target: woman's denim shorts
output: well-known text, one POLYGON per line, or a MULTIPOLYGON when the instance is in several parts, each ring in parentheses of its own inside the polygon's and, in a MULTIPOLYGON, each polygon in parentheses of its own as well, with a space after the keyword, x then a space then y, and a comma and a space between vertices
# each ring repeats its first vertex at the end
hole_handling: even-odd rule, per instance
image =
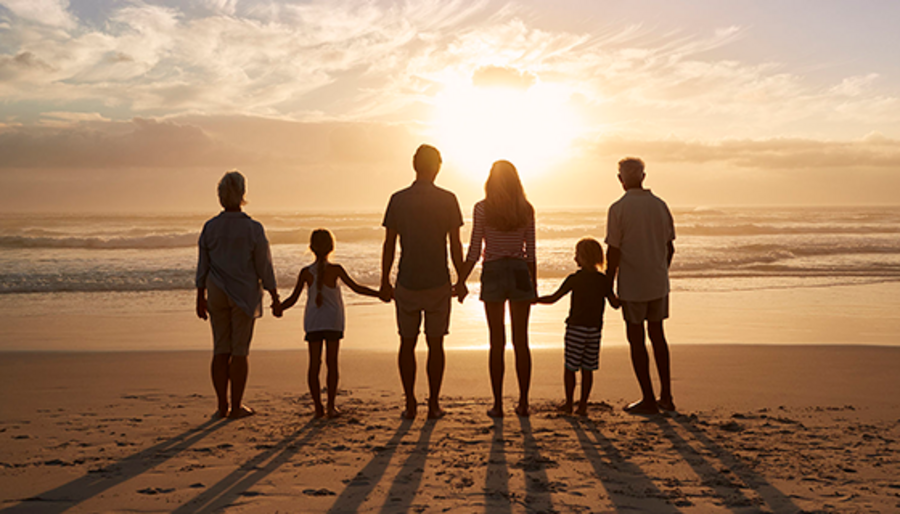
POLYGON ((504 258, 483 263, 481 278, 481 291, 480 298, 483 302, 530 301, 536 297, 531 276, 525 260, 513 258, 504 258))

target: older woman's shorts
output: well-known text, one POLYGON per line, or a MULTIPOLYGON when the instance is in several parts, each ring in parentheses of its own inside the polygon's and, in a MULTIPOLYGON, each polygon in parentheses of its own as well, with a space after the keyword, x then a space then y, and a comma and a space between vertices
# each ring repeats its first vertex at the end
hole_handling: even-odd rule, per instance
POLYGON ((210 280, 207 280, 207 306, 214 339, 214 354, 229 354, 233 356, 248 356, 249 348, 255 322, 255 318, 249 316, 229 298, 227 294, 210 280))
POLYGON ((480 299, 485 302, 503 302, 507 300, 516 302, 525 301, 530 301, 535 298, 535 292, 531 275, 525 260, 512 258, 504 258, 483 263, 481 278, 481 290, 480 299))

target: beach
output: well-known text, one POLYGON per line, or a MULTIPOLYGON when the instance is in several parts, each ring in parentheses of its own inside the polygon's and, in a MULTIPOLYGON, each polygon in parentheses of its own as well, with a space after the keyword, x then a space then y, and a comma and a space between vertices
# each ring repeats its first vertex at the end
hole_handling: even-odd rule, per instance
MULTIPOLYGON (((676 413, 646 417, 626 415, 619 408, 637 394, 625 347, 604 347, 588 418, 564 416, 553 408, 562 396, 561 351, 534 351, 533 413, 528 419, 514 416, 510 396, 503 421, 488 419, 489 394, 484 351, 449 351, 444 392, 445 419, 426 421, 423 406, 416 421, 400 420, 401 394, 392 352, 343 351, 338 405, 344 415, 334 420, 315 420, 304 383, 305 351, 260 351, 253 354, 247 400, 259 413, 239 421, 213 421, 214 399, 206 374, 209 356, 206 352, 7 353, 0 364, 3 394, 0 423, 0 505, 8 512, 473 512, 609 512, 631 510, 650 512, 890 512, 900 507, 900 404, 892 393, 899 385, 900 349, 883 347, 736 345, 674 345, 676 413)), ((421 354, 418 391, 426 389, 421 354)), ((510 372, 505 391, 514 391, 510 372)))

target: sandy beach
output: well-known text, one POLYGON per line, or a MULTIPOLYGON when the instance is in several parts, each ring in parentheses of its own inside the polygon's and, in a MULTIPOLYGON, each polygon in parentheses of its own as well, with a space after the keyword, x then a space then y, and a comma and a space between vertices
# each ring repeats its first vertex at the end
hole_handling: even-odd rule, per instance
MULTIPOLYGON (((449 352, 443 420, 400 420, 400 390, 393 353, 349 350, 342 353, 342 382, 337 404, 345 414, 337 420, 314 420, 304 381, 305 351, 254 352, 247 401, 259 414, 241 421, 212 421, 213 397, 206 374, 207 352, 6 353, 0 363, 0 441, 0 504, 5 512, 599 512, 890 512, 900 508, 900 402, 892 392, 900 390, 900 349, 881 347, 676 345, 673 349, 677 414, 646 417, 629 416, 619 407, 637 394, 625 347, 605 347, 588 418, 562 416, 553 409, 562 396, 561 355, 558 350, 536 350, 532 417, 516 418, 508 401, 507 418, 496 422, 487 417, 488 381, 484 351, 449 352)), ((508 373, 506 391, 513 392, 514 377, 508 373)), ((418 390, 425 391, 421 371, 418 390)))

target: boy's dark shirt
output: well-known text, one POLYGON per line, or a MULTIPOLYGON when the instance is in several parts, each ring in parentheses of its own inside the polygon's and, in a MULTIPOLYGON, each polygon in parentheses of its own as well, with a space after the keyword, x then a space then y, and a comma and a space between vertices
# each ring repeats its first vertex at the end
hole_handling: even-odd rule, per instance
POLYGON ((572 295, 569 315, 566 321, 567 325, 602 328, 605 300, 611 293, 611 285, 606 275, 600 272, 582 269, 568 276, 561 287, 566 292, 571 291, 572 295))

